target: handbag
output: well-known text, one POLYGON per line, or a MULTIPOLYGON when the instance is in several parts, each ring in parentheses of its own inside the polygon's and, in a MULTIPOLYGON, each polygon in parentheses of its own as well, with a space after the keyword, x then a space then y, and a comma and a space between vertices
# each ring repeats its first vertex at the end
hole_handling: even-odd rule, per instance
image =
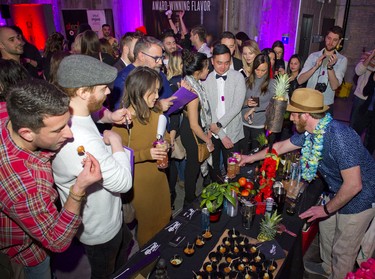
POLYGON ((199 143, 197 138, 195 134, 193 133, 195 140, 197 144, 198 150, 198 161, 201 163, 205 161, 210 155, 210 153, 208 149, 206 144, 204 143, 199 143))
POLYGON ((186 151, 182 143, 181 138, 180 136, 179 136, 175 138, 174 145, 174 150, 172 151, 171 158, 179 159, 180 160, 185 158, 186 156, 186 151))

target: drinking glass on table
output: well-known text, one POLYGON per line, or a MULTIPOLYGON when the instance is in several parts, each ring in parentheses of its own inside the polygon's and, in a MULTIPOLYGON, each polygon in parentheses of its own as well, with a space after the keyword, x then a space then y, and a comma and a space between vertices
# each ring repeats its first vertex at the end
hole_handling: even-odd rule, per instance
POLYGON ((240 212, 241 212, 242 222, 242 226, 247 230, 251 229, 254 219, 256 212, 256 205, 252 203, 249 201, 245 201, 242 205, 240 212))
POLYGON ((286 195, 286 191, 284 187, 283 187, 281 183, 280 182, 281 186, 275 187, 273 187, 273 192, 274 198, 275 204, 276 202, 277 210, 278 214, 282 214, 284 206, 286 195))

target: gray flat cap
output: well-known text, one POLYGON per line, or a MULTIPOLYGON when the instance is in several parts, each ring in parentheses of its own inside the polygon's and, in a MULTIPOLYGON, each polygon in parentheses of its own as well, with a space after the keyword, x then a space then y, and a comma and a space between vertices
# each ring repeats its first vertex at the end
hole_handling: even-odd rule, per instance
POLYGON ((89 56, 85 55, 77 55, 69 55, 63 59, 60 64, 57 73, 57 80, 59 85, 65 88, 77 88, 93 86, 100 85, 105 85, 109 84, 114 81, 118 73, 117 69, 104 63, 99 60, 89 56))

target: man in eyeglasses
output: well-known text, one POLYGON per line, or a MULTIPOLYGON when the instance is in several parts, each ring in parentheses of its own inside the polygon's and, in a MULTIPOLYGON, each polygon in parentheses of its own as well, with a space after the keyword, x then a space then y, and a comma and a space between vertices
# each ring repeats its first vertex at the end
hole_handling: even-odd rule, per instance
POLYGON ((171 97, 173 93, 171 89, 168 81, 164 73, 160 71, 164 59, 162 45, 160 41, 153 37, 149 36, 146 36, 139 39, 136 44, 134 48, 134 53, 135 61, 119 72, 114 82, 114 86, 112 94, 112 101, 110 105, 117 109, 121 107, 121 101, 123 97, 125 82, 127 77, 131 71, 135 68, 139 66, 145 66, 153 69, 158 71, 163 81, 163 85, 159 93, 159 99, 158 101, 163 110, 163 111, 167 111, 172 104, 174 97, 171 97))

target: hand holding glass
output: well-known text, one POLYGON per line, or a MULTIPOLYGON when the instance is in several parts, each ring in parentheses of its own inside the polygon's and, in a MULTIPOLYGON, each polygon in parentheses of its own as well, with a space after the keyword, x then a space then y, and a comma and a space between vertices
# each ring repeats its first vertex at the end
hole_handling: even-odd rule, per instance
MULTIPOLYGON (((154 143, 154 147, 161 149, 165 151, 168 151, 169 147, 169 143, 166 141, 160 140, 155 142, 154 143)), ((168 155, 161 160, 157 160, 157 167, 160 169, 164 169, 168 167, 168 155)))
POLYGON ((257 97, 251 96, 248 100, 247 102, 249 107, 259 107, 260 104, 259 97, 257 97))

